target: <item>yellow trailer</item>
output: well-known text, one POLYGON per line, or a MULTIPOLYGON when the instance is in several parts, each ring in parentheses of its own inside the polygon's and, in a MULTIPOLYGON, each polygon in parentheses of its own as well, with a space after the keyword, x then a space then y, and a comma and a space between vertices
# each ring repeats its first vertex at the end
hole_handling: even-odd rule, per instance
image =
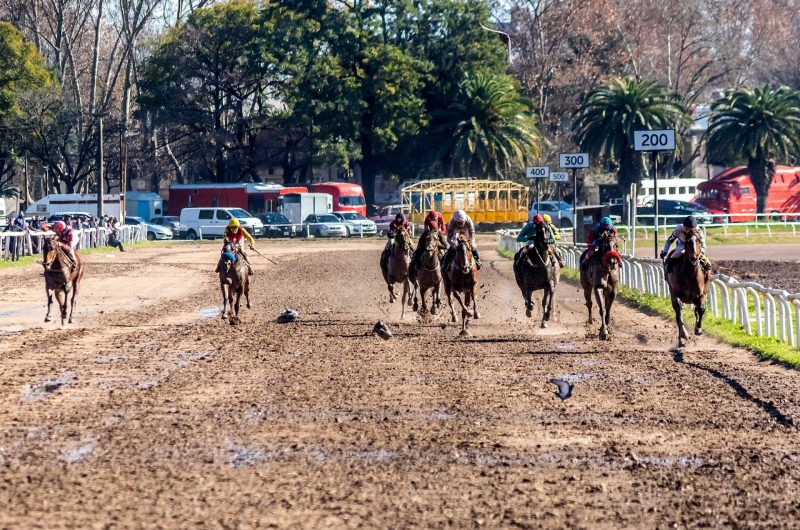
POLYGON ((448 222, 453 212, 460 209, 465 211, 475 223, 511 223, 526 222, 529 208, 528 195, 528 188, 520 184, 508 181, 452 179, 453 180, 426 180, 409 185, 402 189, 401 200, 404 212, 410 212, 410 220, 416 224, 422 224, 427 213, 432 209, 442 213, 448 222))

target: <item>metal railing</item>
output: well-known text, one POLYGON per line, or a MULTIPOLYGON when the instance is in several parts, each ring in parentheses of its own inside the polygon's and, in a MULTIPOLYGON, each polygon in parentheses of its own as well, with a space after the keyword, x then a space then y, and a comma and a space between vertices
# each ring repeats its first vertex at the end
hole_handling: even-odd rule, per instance
MULTIPOLYGON (((11 259, 17 259, 22 256, 38 254, 42 246, 43 239, 56 236, 52 231, 37 231, 28 229, 20 232, 9 231, 0 233, 0 259, 6 260, 11 259)), ((106 246, 111 229, 105 228, 91 228, 87 229, 74 230, 79 238, 77 250, 106 246)), ((146 241, 146 230, 136 225, 124 225, 119 228, 119 241, 124 244, 142 241, 146 241)))
MULTIPOLYGON (((713 274, 709 285, 706 305, 713 315, 740 325, 746 334, 772 337, 800 349, 800 293, 792 294, 784 290, 768 288, 753 282, 740 282, 724 274, 713 274)), ((639 258, 623 255, 620 267, 620 284, 659 297, 669 298, 669 291, 661 259, 639 258)), ((558 244, 568 268, 578 269, 580 256, 586 248, 585 244, 572 245, 558 244)), ((496 232, 499 246, 514 253, 525 245, 516 241, 518 230, 501 230, 496 232)))

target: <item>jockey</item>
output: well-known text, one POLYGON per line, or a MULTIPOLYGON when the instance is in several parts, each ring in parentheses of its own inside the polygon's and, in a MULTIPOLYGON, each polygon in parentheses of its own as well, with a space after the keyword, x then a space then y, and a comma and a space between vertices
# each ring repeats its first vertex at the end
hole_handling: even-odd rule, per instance
MULTIPOLYGON (((224 232, 223 239, 225 243, 231 243, 236 245, 237 251, 242 257, 248 269, 250 275, 254 275, 254 271, 245 253, 242 248, 242 244, 245 239, 248 242, 250 250, 254 250, 254 238, 248 233, 244 227, 241 227, 239 221, 235 218, 231 218, 224 232)), ((221 256, 215 271, 219 274, 223 261, 221 256)))
POLYGON ((557 227, 553 224, 551 216, 548 214, 543 214, 543 218, 550 228, 556 241, 561 241, 560 233, 557 227))
MULTIPOLYGON (((533 217, 531 221, 522 229, 517 237, 517 242, 529 243, 535 238, 539 230, 545 230, 547 234, 547 242, 551 252, 556 258, 561 268, 565 266, 563 259, 559 250, 555 245, 556 239, 560 239, 551 223, 547 221, 549 216, 543 216, 537 213, 533 217)), ((528 250, 522 249, 520 256, 525 255, 528 250)))
POLYGON ((455 250, 459 236, 464 235, 472 251, 475 261, 477 269, 480 270, 482 266, 477 247, 474 240, 475 232, 474 223, 464 210, 456 210, 453 215, 447 227, 447 240, 449 247, 445 259, 445 271, 455 254, 455 250))
MULTIPOLYGON (((697 229, 697 221, 695 217, 691 215, 685 218, 682 223, 677 226, 667 240, 660 256, 663 261, 667 257, 667 272, 671 272, 671 258, 683 252, 687 236, 697 229), (668 255, 672 243, 677 241, 676 248, 668 255)), ((710 266, 709 259, 705 256, 706 246, 703 231, 697 230, 701 247, 700 261, 704 270, 709 270, 710 266)))
POLYGON ((417 267, 423 254, 427 250, 423 247, 423 243, 427 236, 428 232, 435 232, 440 242, 440 254, 448 248, 448 244, 445 236, 446 232, 446 228, 442 214, 436 211, 430 211, 425 219, 424 224, 425 230, 420 237, 410 265, 412 267, 417 267))
POLYGON ((52 230, 56 233, 57 241, 69 258, 71 270, 74 271, 77 269, 77 260, 75 250, 79 241, 78 235, 73 228, 69 226, 63 221, 58 221, 52 226, 52 230))
POLYGON ((391 253, 394 242, 394 239, 397 233, 402 229, 408 230, 410 225, 402 213, 397 213, 394 220, 390 222, 387 234, 388 239, 385 247, 382 253, 380 262, 382 268, 387 266, 389 257, 391 253))
POLYGON ((599 222, 592 226, 587 236, 588 256, 592 257, 599 248, 599 244, 601 237, 604 233, 609 232, 615 235, 617 234, 617 230, 614 226, 613 221, 608 217, 603 217, 599 222))

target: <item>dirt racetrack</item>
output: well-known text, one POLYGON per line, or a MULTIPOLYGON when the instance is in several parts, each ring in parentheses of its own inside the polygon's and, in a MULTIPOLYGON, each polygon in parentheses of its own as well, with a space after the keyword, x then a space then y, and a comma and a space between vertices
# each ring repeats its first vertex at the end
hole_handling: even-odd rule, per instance
POLYGON ((509 261, 498 256, 486 239, 479 306, 484 318, 471 324, 472 337, 461 337, 444 316, 399 318, 400 306, 390 303, 376 263, 382 242, 290 242, 260 245, 279 265, 273 266, 254 257, 253 310, 243 310, 243 325, 233 328, 213 314, 220 301, 213 271, 218 245, 182 245, 141 249, 111 258, 91 254, 76 327, 40 324, 44 311, 39 267, 12 269, 0 273, 0 426, 0 528, 389 528, 432 527, 575 528, 796 527, 800 525, 800 376, 704 337, 682 352, 669 351, 676 341, 674 324, 616 305, 613 342, 598 342, 596 325, 587 327, 581 292, 563 282, 558 289, 558 321, 542 332, 525 314, 509 261), (546 380, 555 376, 575 382, 574 398, 561 403, 546 380), (368 334, 376 320, 385 318, 396 335, 388 343, 368 334), (273 320, 286 305, 300 311, 300 321, 282 326, 273 320))

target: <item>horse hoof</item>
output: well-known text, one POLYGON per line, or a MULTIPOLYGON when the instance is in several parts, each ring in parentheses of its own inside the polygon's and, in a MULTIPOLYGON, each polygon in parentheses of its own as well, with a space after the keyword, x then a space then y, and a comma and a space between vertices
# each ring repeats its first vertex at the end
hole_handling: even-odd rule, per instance
POLYGON ((251 309, 251 304, 248 302, 246 305, 247 310, 248 309, 251 309))
POLYGON ((702 329, 697 328, 699 329, 695 329, 694 334, 697 336, 702 336, 703 334, 703 333, 702 329))
POLYGON ((476 320, 480 319, 481 318, 480 314, 476 311, 474 314, 473 318, 476 320))
POLYGON ((238 325, 241 323, 240 318, 236 316, 231 316, 229 320, 229 324, 233 326, 238 325))
POLYGON ((430 309, 430 313, 431 315, 435 315, 436 313, 436 307, 434 304, 430 309))
POLYGON ((609 334, 607 330, 603 329, 601 329, 599 333, 599 336, 600 340, 609 340, 609 334))
POLYGON ((52 320, 48 315, 44 320, 44 322, 51 322, 52 320))
POLYGON ((531 309, 527 309, 526 312, 526 317, 531 318, 533 314, 533 311, 531 309))
POLYGON ((395 299, 394 298, 390 298, 390 301, 388 302, 393 303, 395 302, 395 299))
POLYGON ((470 332, 468 330, 464 329, 463 328, 459 334, 461 336, 470 336, 470 332))
POLYGON ((72 324, 76 323, 73 321, 75 320, 71 318, 68 320, 68 324, 72 324))
POLYGON ((419 307, 417 303, 414 303, 413 308, 414 311, 418 311, 419 309, 419 307))
POLYGON ((547 328, 547 323, 544 321, 542 321, 540 326, 542 329, 547 328))

